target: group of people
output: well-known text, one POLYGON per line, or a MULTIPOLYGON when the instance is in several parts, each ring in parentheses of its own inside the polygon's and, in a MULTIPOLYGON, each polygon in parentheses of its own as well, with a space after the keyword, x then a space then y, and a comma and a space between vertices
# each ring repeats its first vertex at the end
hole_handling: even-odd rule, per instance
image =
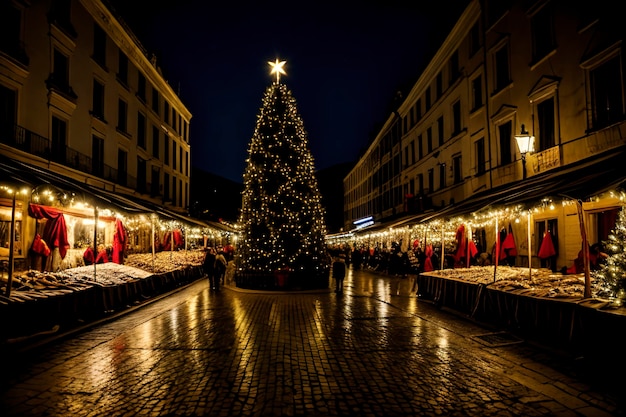
POLYGON ((215 248, 209 247, 206 251, 205 257, 203 263, 203 272, 207 277, 212 290, 219 290, 220 286, 224 284, 224 282, 227 266, 227 261, 223 250, 216 250, 215 248))

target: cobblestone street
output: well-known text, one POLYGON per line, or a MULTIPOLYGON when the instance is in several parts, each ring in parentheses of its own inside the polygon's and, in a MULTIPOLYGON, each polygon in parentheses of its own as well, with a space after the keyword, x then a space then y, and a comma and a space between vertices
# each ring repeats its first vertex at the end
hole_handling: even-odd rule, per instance
POLYGON ((230 288, 212 292, 203 279, 148 305, 84 331, 4 358, 5 363, 0 391, 0 416, 389 416, 623 416, 623 405, 600 384, 588 383, 566 371, 567 363, 528 343, 514 340, 509 344, 490 344, 480 337, 492 331, 415 298, 412 279, 382 276, 363 271, 348 273, 344 295, 328 291, 305 293, 261 293, 230 288))

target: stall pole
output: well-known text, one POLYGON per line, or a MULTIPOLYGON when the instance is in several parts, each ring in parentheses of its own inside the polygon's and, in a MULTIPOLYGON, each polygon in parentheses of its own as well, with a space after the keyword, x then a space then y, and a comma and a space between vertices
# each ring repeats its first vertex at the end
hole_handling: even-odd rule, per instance
POLYGON ((154 216, 151 216, 152 234, 152 269, 154 273, 155 271, 155 236, 155 220, 154 216))
POLYGON ((441 270, 445 269, 444 268, 445 260, 445 233, 444 226, 445 228, 445 224, 442 220, 441 239, 441 270))
POLYGON ((172 260, 174 247, 174 232, 175 230, 173 226, 172 225, 170 236, 170 256, 170 260, 172 260))
POLYGON ((187 263, 187 257, 188 253, 187 252, 188 248, 187 244, 188 240, 188 228, 184 227, 182 229, 183 233, 184 231, 184 236, 183 236, 185 243, 185 260, 187 263))
POLYGON ((98 217, 98 213, 97 206, 94 205, 94 238, 93 243, 94 247, 93 251, 94 255, 93 255, 94 277, 94 281, 98 282, 97 281, 97 264, 96 260, 98 255, 97 238, 98 217))
POLYGON ((472 234, 471 227, 468 223, 466 233, 466 267, 469 268, 470 266, 470 258, 471 254, 469 242, 472 240, 472 234))
POLYGON ((589 256, 588 243, 584 221, 584 216, 582 208, 582 201, 577 199, 576 203, 579 221, 580 230, 582 239, 584 271, 585 279, 584 294, 584 298, 590 298, 591 296, 590 271, 589 266, 589 256))
POLYGON ((12 209, 10 235, 9 249, 8 272, 8 279, 6 293, 6 297, 10 297, 11 293, 12 281, 14 269, 14 251, 15 229, 15 222, 16 200, 16 195, 17 191, 14 191, 12 197, 12 209))
POLYGON ((532 280, 532 249, 531 245, 532 241, 531 236, 531 226, 532 222, 531 217, 531 210, 528 211, 527 220, 527 231, 528 253, 528 276, 529 280, 532 280))
POLYGON ((497 268, 499 261, 499 232, 498 217, 496 214, 495 221, 495 244, 494 265, 494 277, 493 281, 496 282, 496 278, 497 268))

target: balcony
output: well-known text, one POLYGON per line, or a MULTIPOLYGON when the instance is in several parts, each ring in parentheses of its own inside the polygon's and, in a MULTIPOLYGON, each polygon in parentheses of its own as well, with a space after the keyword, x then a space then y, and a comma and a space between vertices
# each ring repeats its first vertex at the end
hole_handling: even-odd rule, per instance
POLYGON ((64 166, 112 183, 129 188, 133 190, 138 190, 137 179, 130 175, 106 164, 100 163, 95 163, 91 157, 67 146, 54 149, 50 140, 26 129, 18 125, 11 126, 0 126, 0 143, 1 143, 26 153, 40 157, 50 162, 54 162, 64 166))

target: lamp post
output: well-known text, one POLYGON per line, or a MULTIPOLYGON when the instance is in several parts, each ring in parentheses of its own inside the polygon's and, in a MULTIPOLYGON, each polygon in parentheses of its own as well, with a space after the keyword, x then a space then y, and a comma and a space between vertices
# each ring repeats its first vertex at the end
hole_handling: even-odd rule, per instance
POLYGON ((519 135, 515 135, 516 142, 521 155, 523 179, 526 179, 527 174, 526 167, 526 154, 534 151, 534 136, 530 135, 525 129, 524 123, 521 126, 521 131, 519 135))

